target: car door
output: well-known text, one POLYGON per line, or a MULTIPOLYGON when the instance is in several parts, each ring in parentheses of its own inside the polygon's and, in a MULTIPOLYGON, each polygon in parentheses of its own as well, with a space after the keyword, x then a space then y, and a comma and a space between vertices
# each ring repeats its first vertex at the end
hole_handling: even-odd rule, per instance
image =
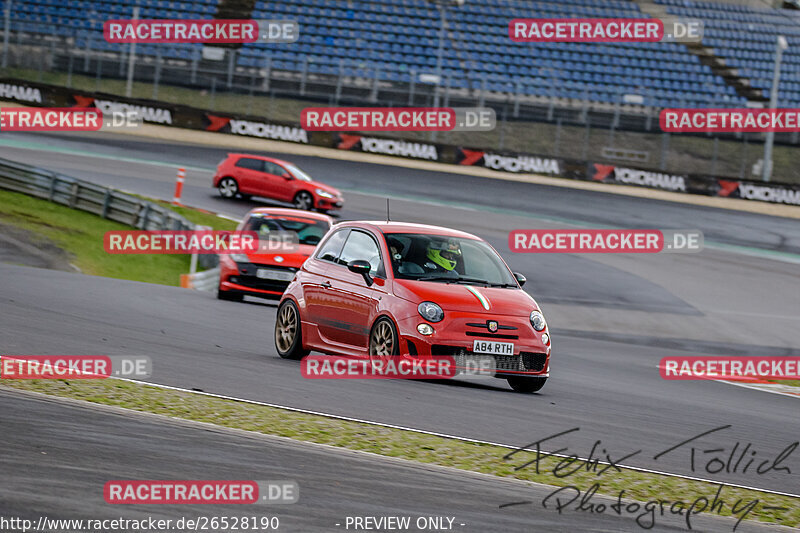
POLYGON ((269 161, 264 161, 264 171, 268 182, 272 192, 270 197, 280 201, 291 202, 294 198, 294 192, 296 180, 286 169, 276 163, 269 161))
POLYGON ((322 313, 326 318, 325 335, 330 342, 338 344, 346 351, 351 350, 355 353, 366 354, 371 323, 376 314, 381 297, 386 293, 382 289, 385 278, 385 269, 377 239, 369 231, 358 229, 351 229, 337 261, 330 266, 325 275, 331 286, 326 289, 329 297, 324 298, 322 313), (368 285, 363 276, 352 272, 347 267, 347 263, 356 260, 368 260, 372 267, 370 275, 376 279, 372 286, 368 285))
POLYGON ((334 296, 327 290, 332 284, 326 277, 327 271, 337 262, 347 236, 350 232, 350 228, 344 228, 333 233, 323 242, 319 245, 314 255, 303 265, 303 270, 307 271, 308 275, 303 277, 302 288, 307 320, 315 324, 322 340, 327 340, 329 324, 331 317, 327 314, 332 305, 327 300, 334 296))
POLYGON ((236 170, 236 179, 241 193, 261 195, 260 188, 260 183, 263 172, 263 160, 249 157, 240 157, 235 164, 236 170))

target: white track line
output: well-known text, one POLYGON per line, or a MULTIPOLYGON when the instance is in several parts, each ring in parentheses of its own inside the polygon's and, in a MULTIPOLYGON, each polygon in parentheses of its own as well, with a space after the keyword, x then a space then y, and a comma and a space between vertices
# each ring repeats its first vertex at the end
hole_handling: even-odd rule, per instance
POLYGON ((796 389, 796 392, 792 392, 780 390, 776 390, 781 384, 775 384, 776 388, 772 388, 767 384, 755 384, 738 382, 723 380, 719 380, 724 383, 744 388, 780 395, 797 399, 800 399, 800 388, 796 387, 784 386, 788 388, 796 389))
MULTIPOLYGON (((794 398, 800 398, 800 387, 796 387, 787 385, 763 383, 751 383, 742 381, 738 381, 714 378, 703 378, 699 377, 695 380, 703 380, 727 384, 758 391, 766 392, 794 398)), ((659 364, 655 366, 659 371, 663 370, 663 366, 659 364)))
MULTIPOLYGON (((138 384, 238 402, 280 409, 288 411, 319 416, 328 418, 414 432, 458 441, 495 446, 513 450, 525 451, 535 453, 535 450, 499 443, 474 439, 402 426, 349 417, 316 411, 251 400, 160 384, 110 376, 110 378, 138 384)), ((634 471, 714 484, 800 499, 800 495, 767 489, 723 482, 714 480, 648 469, 620 464, 615 464, 619 467, 634 471)), ((574 456, 570 455, 540 451, 541 455, 565 458, 574 456)), ((588 458, 577 457, 579 461, 589 462, 588 458)), ((591 459, 607 466, 608 462, 591 459)))
MULTIPOLYGON (((412 432, 465 442, 495 446, 517 451, 537 452, 533 450, 490 441, 485 441, 413 428, 321 412, 246 399, 194 390, 173 386, 131 379, 85 372, 89 375, 96 375, 142 385, 171 390, 254 405, 264 406, 288 411, 365 424, 412 432)), ((799 495, 766 489, 671 473, 615 463, 615 466, 634 471, 721 485, 800 499, 799 495)), ((575 456, 539 450, 540 455, 566 458, 575 456)), ((600 464, 609 465, 610 463, 596 459, 591 460, 600 464)), ((578 460, 590 463, 588 458, 577 457, 578 460)), ((14 357, 6 355, 0 358, 14 359, 14 357)))

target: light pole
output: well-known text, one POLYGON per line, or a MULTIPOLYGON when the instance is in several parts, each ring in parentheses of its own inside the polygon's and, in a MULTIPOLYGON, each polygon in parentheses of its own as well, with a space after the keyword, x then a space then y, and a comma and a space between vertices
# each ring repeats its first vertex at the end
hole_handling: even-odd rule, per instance
POLYGON ((433 107, 438 107, 440 99, 439 90, 442 78, 442 67, 444 52, 444 45, 446 26, 446 8, 450 6, 459 7, 463 5, 466 0, 430 0, 435 3, 440 14, 440 25, 438 39, 438 46, 436 68, 436 84, 434 94, 434 102, 433 107))
MULTIPOLYGON (((780 77, 780 71, 783 51, 788 48, 788 42, 784 36, 780 35, 777 38, 775 56, 774 70, 769 107, 771 109, 777 108, 780 77)), ((769 131, 766 136, 762 168, 762 180, 766 182, 770 181, 772 173, 772 154, 775 134, 774 131, 769 131)))
POLYGON ((446 6, 442 3, 437 3, 437 9, 439 10, 440 18, 440 24, 438 40, 438 46, 436 68, 436 83, 434 91, 434 100, 433 107, 438 107, 440 98, 439 91, 441 85, 443 57, 444 51, 444 44, 446 21, 446 6))
POLYGON ((8 0, 5 4, 4 15, 4 33, 3 44, 2 67, 4 70, 7 66, 8 62, 8 54, 10 27, 10 15, 12 3, 12 0, 8 0))
MULTIPOLYGON (((126 89, 125 94, 129 99, 132 95, 132 86, 135 62, 136 43, 134 39, 130 44, 128 69, 127 72, 126 89)), ((138 5, 133 8, 133 21, 138 20, 139 16, 139 7, 138 5)))
MULTIPOLYGON (((436 5, 440 15, 440 23, 438 39, 438 45, 436 67, 436 81, 434 89, 434 96, 433 107, 438 109, 440 102, 440 91, 442 79, 442 67, 444 52, 444 46, 446 26, 446 10, 448 6, 458 7, 462 6, 466 0, 431 0, 436 5)), ((435 139, 436 132, 431 132, 431 140, 435 139)))

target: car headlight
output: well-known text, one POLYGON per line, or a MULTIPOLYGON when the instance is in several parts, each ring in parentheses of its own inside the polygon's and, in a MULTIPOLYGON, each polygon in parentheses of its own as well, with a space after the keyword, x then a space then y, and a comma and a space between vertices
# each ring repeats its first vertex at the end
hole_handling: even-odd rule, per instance
POLYGON ((249 262, 249 258, 244 254, 230 254, 230 258, 234 261, 238 263, 244 262, 245 263, 249 262))
POLYGON ((440 322, 444 317, 444 313, 440 306, 433 302, 422 302, 418 307, 418 311, 421 316, 430 322, 440 322))
POLYGON ((532 311, 530 315, 530 321, 533 327, 536 331, 540 331, 544 330, 547 326, 545 319, 543 315, 540 311, 532 311))
POLYGON ((324 198, 326 198, 330 199, 334 198, 334 195, 324 190, 320 189, 316 189, 316 194, 324 198))

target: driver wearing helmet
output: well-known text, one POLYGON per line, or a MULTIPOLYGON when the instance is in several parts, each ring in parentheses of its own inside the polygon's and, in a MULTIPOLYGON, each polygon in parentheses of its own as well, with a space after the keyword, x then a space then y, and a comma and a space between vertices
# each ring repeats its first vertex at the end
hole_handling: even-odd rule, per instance
POLYGON ((460 259, 462 254, 460 246, 457 241, 447 240, 432 240, 428 245, 426 256, 427 260, 423 266, 427 271, 432 272, 455 273, 454 271, 460 259))

